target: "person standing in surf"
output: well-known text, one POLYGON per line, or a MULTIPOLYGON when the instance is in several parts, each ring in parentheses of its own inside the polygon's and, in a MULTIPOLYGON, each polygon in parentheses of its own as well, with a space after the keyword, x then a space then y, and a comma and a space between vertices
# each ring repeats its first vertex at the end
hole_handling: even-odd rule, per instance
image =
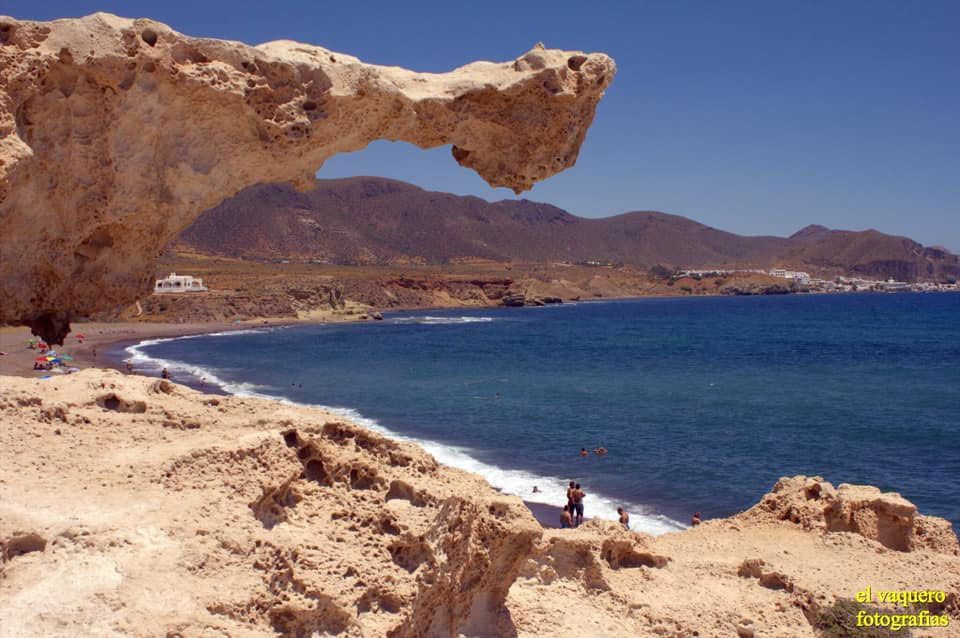
POLYGON ((574 527, 578 527, 583 521, 584 508, 583 501, 585 494, 579 483, 575 483, 575 488, 572 495, 574 504, 574 527))

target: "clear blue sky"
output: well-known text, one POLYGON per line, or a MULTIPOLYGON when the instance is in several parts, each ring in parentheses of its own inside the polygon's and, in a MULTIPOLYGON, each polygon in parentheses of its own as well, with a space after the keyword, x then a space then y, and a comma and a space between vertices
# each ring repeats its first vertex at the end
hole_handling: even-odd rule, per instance
MULTIPOLYGON (((682 214, 716 227, 744 234, 789 234, 809 223, 852 229, 874 228, 960 251, 960 2, 887 0, 778 2, 624 2, 618 5, 582 2, 336 2, 103 1, 47 0, 35 2, 0 0, 0 13, 33 20, 75 16, 103 10, 131 17, 151 16, 186 34, 234 39, 254 44, 282 37, 317 44, 373 62, 429 71, 444 71, 476 59, 511 60, 541 40, 549 47, 606 52, 616 59, 619 71, 601 105, 575 167, 533 187, 524 197, 553 203, 581 216, 603 216, 644 208, 682 214)), ((381 175, 410 181, 430 189, 475 194, 490 200, 512 197, 511 192, 492 188, 450 159, 448 147, 424 152, 407 145, 380 142, 363 151, 330 159, 318 176, 381 175)))

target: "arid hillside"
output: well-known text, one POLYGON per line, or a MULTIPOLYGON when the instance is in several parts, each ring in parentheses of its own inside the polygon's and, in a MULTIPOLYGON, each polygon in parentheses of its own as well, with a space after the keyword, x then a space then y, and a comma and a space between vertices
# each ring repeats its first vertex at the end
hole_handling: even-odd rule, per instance
POLYGON ((257 260, 312 260, 335 264, 442 264, 459 261, 605 263, 645 268, 659 263, 679 267, 793 267, 824 275, 850 274, 910 281, 925 280, 951 281, 960 275, 958 257, 942 249, 928 248, 909 239, 873 231, 839 231, 811 225, 790 237, 742 236, 712 228, 681 216, 649 211, 637 211, 598 220, 578 217, 552 205, 523 200, 507 200, 491 203, 477 197, 427 191, 411 184, 383 178, 361 177, 318 181, 315 189, 300 194, 288 185, 262 184, 247 189, 202 214, 172 245, 176 249, 257 260))

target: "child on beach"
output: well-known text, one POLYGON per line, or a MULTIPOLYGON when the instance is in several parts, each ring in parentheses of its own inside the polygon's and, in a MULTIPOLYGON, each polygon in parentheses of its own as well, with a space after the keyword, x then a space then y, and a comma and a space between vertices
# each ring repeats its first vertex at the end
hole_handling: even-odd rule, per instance
POLYGON ((619 522, 628 530, 630 529, 629 524, 629 515, 624 511, 622 507, 618 507, 617 511, 619 515, 619 522))
POLYGON ((561 529, 572 528, 572 519, 569 505, 564 505, 561 517, 561 529))

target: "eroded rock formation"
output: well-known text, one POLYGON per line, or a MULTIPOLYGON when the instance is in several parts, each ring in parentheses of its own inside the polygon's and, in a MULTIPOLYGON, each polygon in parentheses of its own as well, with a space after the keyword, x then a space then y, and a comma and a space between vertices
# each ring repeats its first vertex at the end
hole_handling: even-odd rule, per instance
POLYGON ((818 618, 836 599, 848 599, 869 583, 875 590, 926 589, 946 592, 944 601, 929 612, 948 615, 952 626, 936 636, 954 637, 960 622, 960 555, 948 521, 917 515, 913 504, 861 485, 834 489, 820 479, 784 478, 754 509, 729 519, 708 520, 694 529, 654 537, 596 518, 575 529, 542 529, 517 497, 496 492, 478 476, 443 466, 413 444, 391 440, 321 410, 247 397, 205 395, 165 380, 91 369, 57 379, 0 378, 0 608, 0 635, 63 635, 290 637, 320 635, 449 638, 460 635, 553 638, 664 636, 815 638, 818 618), (913 514, 912 536, 941 529, 940 543, 912 543, 908 551, 897 551, 869 522, 913 514), (828 510, 851 513, 859 529, 830 530, 828 510))
POLYGON ((873 486, 841 484, 836 488, 821 477, 794 476, 781 478, 759 503, 735 518, 752 522, 767 520, 788 521, 809 530, 820 530, 826 532, 851 532, 875 541, 890 549, 901 551, 910 551, 924 547, 938 552, 959 554, 960 546, 949 522, 943 519, 919 514, 915 505, 897 493, 885 493, 873 486))
POLYGON ((236 42, 189 37, 148 19, 132 20, 101 13, 83 18, 40 23, 0 17, 0 223, 4 230, 0 253, 0 322, 25 322, 50 342, 60 343, 72 315, 85 315, 131 301, 151 291, 156 252, 203 211, 254 182, 285 181, 309 187, 315 171, 333 154, 361 149, 374 140, 407 141, 423 149, 450 144, 455 161, 478 172, 489 184, 521 191, 574 163, 598 102, 616 69, 608 56, 544 49, 540 44, 511 63, 475 62, 447 73, 431 74, 366 64, 351 56, 285 40, 252 47, 236 42))

